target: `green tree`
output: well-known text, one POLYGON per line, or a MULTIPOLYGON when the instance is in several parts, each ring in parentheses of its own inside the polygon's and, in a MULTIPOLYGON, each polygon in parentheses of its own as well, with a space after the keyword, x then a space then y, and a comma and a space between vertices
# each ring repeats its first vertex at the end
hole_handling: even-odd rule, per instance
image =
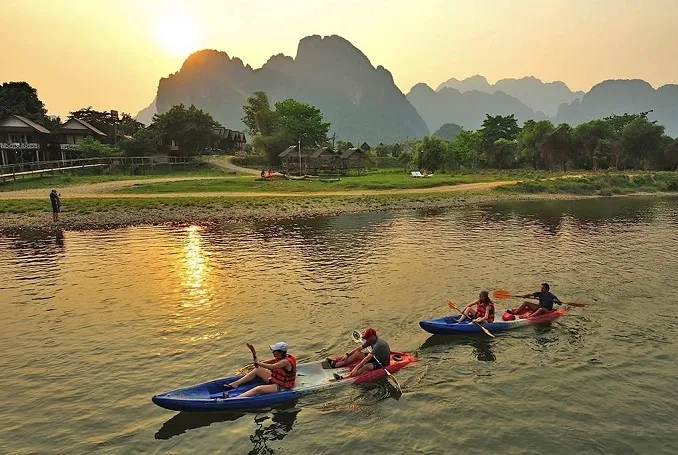
POLYGON ((31 86, 26 82, 7 82, 0 85, 0 121, 11 115, 17 115, 22 116, 39 124, 51 130, 58 126, 60 122, 58 118, 51 118, 47 116, 47 111, 43 103, 39 98, 37 94, 37 90, 31 86))
POLYGON ((482 151, 482 145, 483 139, 482 134, 478 131, 461 131, 450 144, 450 149, 454 160, 461 165, 472 168, 476 168, 482 151))
POLYGON ((645 114, 637 117, 625 126, 620 136, 621 144, 623 148, 625 157, 631 167, 647 169, 651 167, 661 167, 661 162, 663 159, 662 138, 664 134, 664 127, 648 120, 645 114))
POLYGON ((318 143, 326 141, 328 132, 330 127, 330 123, 324 122, 322 112, 317 108, 306 103, 300 102, 293 99, 288 99, 275 104, 276 122, 276 132, 289 142, 290 145, 300 141, 302 146, 313 147, 318 143))
POLYGON ((271 110, 269 100, 267 94, 261 91, 257 91, 247 98, 246 104, 243 106, 244 116, 242 120, 249 130, 252 135, 260 134, 263 135, 269 135, 273 133, 275 129, 276 117, 276 113, 271 110))
POLYGON ((664 154, 666 166, 666 170, 678 170, 678 138, 672 140, 666 141, 664 150, 664 154))
POLYGON ((527 120, 517 137, 517 147, 519 156, 522 161, 530 163, 536 171, 540 162, 541 152, 541 148, 547 136, 554 131, 554 127, 550 120, 544 120, 536 122, 533 120, 527 120))
POLYGON ((156 127, 150 126, 148 128, 144 128, 139 130, 133 135, 132 139, 123 139, 117 144, 126 156, 150 156, 159 153, 158 146, 160 140, 156 127))
POLYGON ((90 106, 69 113, 69 118, 76 118, 85 121, 106 134, 111 138, 114 134, 132 136, 144 127, 143 123, 136 121, 129 113, 122 113, 121 117, 117 118, 112 115, 110 111, 96 111, 90 106))
POLYGON ((540 148, 541 152, 541 157, 547 170, 551 170, 554 164, 559 163, 564 172, 567 168, 567 161, 573 155, 572 134, 572 128, 567 124, 561 124, 554 130, 545 136, 540 148))
POLYGON ((101 157, 120 156, 121 152, 118 148, 100 142, 91 137, 86 137, 76 145, 76 150, 81 156, 88 157, 101 157))
POLYGON ((425 136, 420 142, 418 147, 419 157, 419 168, 434 172, 440 169, 444 169, 449 160, 448 157, 448 143, 439 137, 431 136, 425 136))
POLYGON ((510 158, 504 155, 509 150, 503 142, 500 150, 497 145, 498 139, 503 139, 509 142, 515 141, 520 131, 520 129, 514 115, 504 116, 498 115, 493 117, 486 113, 486 118, 483 122, 482 126, 479 131, 483 134, 483 150, 487 158, 488 163, 492 166, 499 168, 510 165, 510 161, 514 160, 514 156, 510 158))
POLYGON ((168 145, 173 141, 178 145, 181 155, 193 155, 200 154, 213 147, 218 143, 219 138, 214 128, 220 126, 209 114, 192 105, 188 108, 181 104, 171 108, 168 112, 154 115, 152 127, 156 130, 159 139, 163 144, 168 145))
POLYGON ((613 123, 603 120, 594 120, 579 125, 572 132, 573 145, 577 153, 575 157, 575 165, 580 168, 598 170, 603 162, 609 163, 609 153, 611 146, 611 141, 614 136, 613 123))

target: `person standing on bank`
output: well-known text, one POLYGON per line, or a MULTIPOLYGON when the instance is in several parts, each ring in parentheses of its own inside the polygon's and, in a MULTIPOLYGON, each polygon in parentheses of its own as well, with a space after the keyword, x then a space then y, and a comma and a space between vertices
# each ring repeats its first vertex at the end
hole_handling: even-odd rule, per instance
POLYGON ((56 189, 53 189, 50 194, 50 200, 52 207, 53 219, 54 223, 59 221, 58 217, 61 207, 60 194, 58 194, 56 189))

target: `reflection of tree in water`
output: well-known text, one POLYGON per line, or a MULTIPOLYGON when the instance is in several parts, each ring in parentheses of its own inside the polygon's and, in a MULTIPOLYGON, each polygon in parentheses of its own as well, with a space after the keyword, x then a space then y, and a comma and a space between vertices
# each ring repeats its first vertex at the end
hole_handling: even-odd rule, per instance
POLYGON ((166 440, 185 433, 190 430, 206 427, 216 423, 231 422, 246 416, 254 416, 255 431, 248 437, 254 446, 248 454, 253 455, 262 454, 266 455, 275 453, 274 449, 268 447, 267 443, 271 441, 282 441, 291 431, 295 422, 300 409, 294 407, 295 403, 289 404, 269 411, 255 414, 251 413, 233 411, 229 412, 212 412, 202 413, 180 412, 165 422, 155 435, 155 439, 166 440))
POLYGON ((318 280, 323 283, 337 279, 337 270, 345 269, 350 271, 346 276, 367 273, 369 269, 369 259, 379 247, 379 239, 389 236, 388 231, 382 229, 384 224, 393 219, 392 215, 382 212, 361 214, 345 215, 339 216, 255 224, 252 228, 257 237, 266 239, 273 237, 284 242, 287 248, 295 250, 303 260, 308 274, 302 278, 309 281, 318 280))
POLYGON ((295 422, 300 409, 291 409, 287 410, 278 410, 262 416, 257 415, 254 420, 257 427, 252 435, 250 435, 250 440, 254 445, 253 449, 248 453, 249 455, 268 454, 274 454, 275 450, 267 446, 267 442, 272 441, 279 441, 283 439, 290 433, 295 422))
POLYGON ((532 201, 491 204, 485 207, 488 219, 508 221, 515 217, 537 223, 549 232, 554 234, 559 231, 565 218, 570 217, 578 224, 584 227, 596 227, 602 224, 617 223, 634 223, 650 221, 654 215, 654 210, 657 203, 657 199, 631 198, 618 198, 546 201, 532 201))

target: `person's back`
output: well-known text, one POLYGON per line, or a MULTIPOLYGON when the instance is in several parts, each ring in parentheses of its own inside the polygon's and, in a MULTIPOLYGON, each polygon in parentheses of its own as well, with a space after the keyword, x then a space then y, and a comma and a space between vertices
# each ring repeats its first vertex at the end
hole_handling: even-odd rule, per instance
POLYGON ((387 342, 381 338, 378 338, 374 345, 372 347, 372 354, 379 362, 384 368, 390 364, 390 348, 387 342))

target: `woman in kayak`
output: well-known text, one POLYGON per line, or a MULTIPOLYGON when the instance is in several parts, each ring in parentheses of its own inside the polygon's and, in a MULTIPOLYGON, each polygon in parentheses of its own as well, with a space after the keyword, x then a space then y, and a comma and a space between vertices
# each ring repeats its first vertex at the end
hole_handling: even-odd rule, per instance
MULTIPOLYGON (((266 384, 257 386, 237 396, 238 397, 248 397, 260 394, 268 394, 293 388, 295 384, 297 369, 297 363, 295 357, 287 353, 289 345, 283 342, 279 342, 270 346, 274 359, 259 363, 255 357, 254 362, 254 369, 241 378, 229 384, 224 384, 224 387, 227 391, 236 389, 240 385, 247 383, 258 377, 266 384)), ((229 397, 226 392, 224 397, 229 397)))
POLYGON ((495 312, 494 304, 489 297, 489 292, 486 290, 481 290, 478 300, 466 306, 462 311, 460 316, 457 321, 457 323, 462 323, 465 319, 469 319, 477 323, 490 322, 494 322, 495 312), (477 306, 475 311, 470 308, 477 306))
POLYGON ((514 311, 508 310, 506 311, 515 315, 520 315, 525 309, 529 309, 531 312, 528 317, 540 316, 553 310, 554 302, 561 306, 562 302, 555 295, 550 292, 550 287, 548 283, 542 283, 540 290, 541 291, 519 296, 516 297, 527 298, 534 298, 539 300, 539 304, 531 302, 525 301, 514 311))
POLYGON ((360 337, 365 341, 361 345, 347 352, 345 356, 337 360, 326 359, 332 368, 340 368, 358 361, 360 362, 352 369, 349 376, 356 376, 366 371, 370 371, 387 367, 390 363, 390 347, 386 341, 378 337, 375 329, 371 328, 367 328, 360 337), (361 351, 369 347, 372 347, 371 352, 365 353, 361 351))

